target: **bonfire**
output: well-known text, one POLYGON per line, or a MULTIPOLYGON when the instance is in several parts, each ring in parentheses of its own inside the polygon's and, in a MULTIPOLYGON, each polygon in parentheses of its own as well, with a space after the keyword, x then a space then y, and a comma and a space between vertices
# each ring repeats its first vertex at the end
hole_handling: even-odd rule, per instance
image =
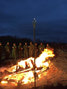
POLYGON ((55 56, 53 52, 53 50, 49 49, 44 49, 44 51, 38 56, 40 57, 35 58, 31 57, 25 60, 22 60, 16 63, 18 64, 14 65, 11 67, 5 70, 7 71, 6 75, 5 73, 1 80, 0 83, 0 85, 4 85, 2 86, 7 85, 5 86, 10 85, 18 86, 18 84, 22 85, 27 84, 34 83, 34 68, 35 66, 36 80, 36 81, 40 80, 42 76, 41 73, 44 72, 44 73, 42 74, 47 75, 47 70, 49 70, 49 66, 51 62, 51 60, 50 62, 51 58, 53 58, 55 56), (34 61, 35 59, 35 63, 34 61))

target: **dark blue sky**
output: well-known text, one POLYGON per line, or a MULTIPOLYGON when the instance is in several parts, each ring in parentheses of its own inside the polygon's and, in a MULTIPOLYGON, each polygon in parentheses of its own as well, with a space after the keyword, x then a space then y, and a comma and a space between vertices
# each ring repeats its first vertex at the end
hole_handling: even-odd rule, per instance
POLYGON ((50 41, 54 41, 67 42, 67 0, 0 0, 0 36, 7 35, 15 36, 20 37, 25 37, 34 39, 33 38, 33 29, 32 22, 34 17, 35 17, 37 21, 36 28, 36 38, 38 39, 50 41))

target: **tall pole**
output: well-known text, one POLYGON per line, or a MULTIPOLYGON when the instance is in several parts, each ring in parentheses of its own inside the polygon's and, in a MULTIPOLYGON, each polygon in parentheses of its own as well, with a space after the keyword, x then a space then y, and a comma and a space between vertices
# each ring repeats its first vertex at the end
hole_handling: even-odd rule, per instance
MULTIPOLYGON (((34 55, 35 53, 35 33, 36 21, 34 17, 33 24, 33 35, 34 47, 34 55)), ((36 88, 36 70, 34 65, 34 87, 36 88)), ((35 55, 34 57, 34 63, 35 65, 36 60, 35 62, 35 55)))

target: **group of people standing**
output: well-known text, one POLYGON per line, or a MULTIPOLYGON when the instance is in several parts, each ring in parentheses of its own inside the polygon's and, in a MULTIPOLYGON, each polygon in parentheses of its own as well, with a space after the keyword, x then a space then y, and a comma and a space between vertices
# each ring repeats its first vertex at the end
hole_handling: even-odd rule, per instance
MULTIPOLYGON (((7 42, 4 48, 5 50, 5 59, 14 58, 12 59, 22 58, 35 57, 37 57, 40 53, 41 55, 41 53, 44 49, 45 47, 43 43, 40 43, 39 46, 36 42, 34 45, 31 41, 29 45, 28 45, 26 41, 25 43, 22 47, 22 43, 19 43, 18 47, 16 44, 17 43, 13 43, 12 47, 10 47, 10 43, 8 42, 7 42)), ((0 43, 0 60, 2 58, 3 54, 3 47, 1 41, 0 43)))

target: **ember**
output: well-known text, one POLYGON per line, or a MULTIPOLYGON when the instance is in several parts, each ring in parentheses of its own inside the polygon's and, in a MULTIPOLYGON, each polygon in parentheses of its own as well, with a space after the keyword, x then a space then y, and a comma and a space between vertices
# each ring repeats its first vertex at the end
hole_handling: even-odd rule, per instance
MULTIPOLYGON (((6 85, 11 84, 15 84, 13 85, 17 86, 19 82, 21 85, 26 84, 30 84, 28 83, 34 82, 34 65, 36 69, 36 75, 37 79, 40 79, 41 78, 41 74, 42 72, 47 70, 49 68, 50 60, 46 60, 49 58, 47 57, 52 57, 56 56, 53 54, 53 50, 48 49, 44 49, 44 50, 40 56, 35 59, 35 65, 34 63, 34 59, 35 58, 31 57, 25 60, 18 62, 17 65, 12 66, 12 67, 7 69, 7 70, 10 74, 5 75, 2 80, 0 84, 3 85, 1 84, 5 85, 6 83, 6 85)), ((46 72, 44 75, 47 74, 46 72)))

